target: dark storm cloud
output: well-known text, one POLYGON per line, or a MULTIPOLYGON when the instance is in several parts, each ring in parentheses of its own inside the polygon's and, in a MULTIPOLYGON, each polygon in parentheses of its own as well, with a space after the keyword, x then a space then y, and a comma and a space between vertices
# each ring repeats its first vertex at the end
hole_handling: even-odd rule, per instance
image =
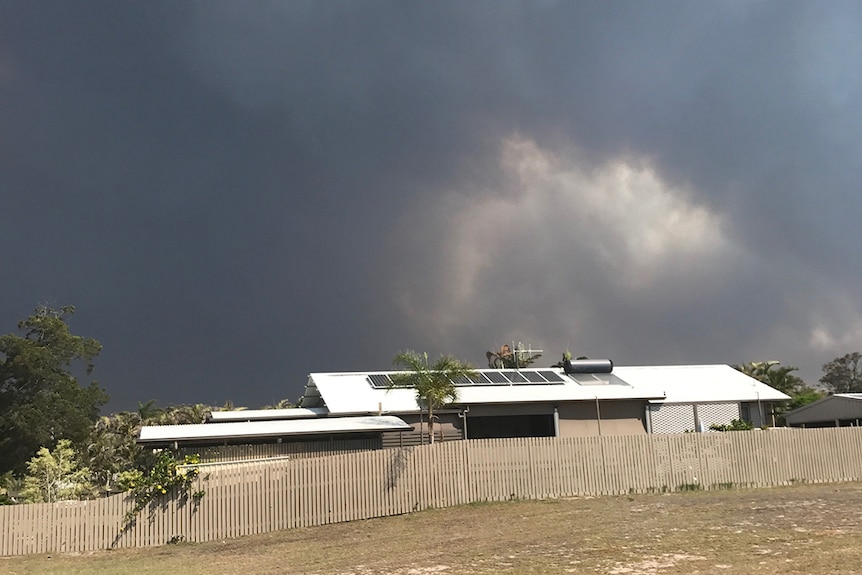
POLYGON ((142 4, 5 4, 0 11, 0 165, 3 301, 0 318, 8 331, 37 301, 77 304, 74 328, 106 344, 97 372, 119 408, 141 400, 259 404, 298 395, 309 370, 384 369, 398 348, 449 351, 480 363, 484 350, 511 337, 544 345, 551 353, 574 344, 621 362, 736 362, 761 358, 802 364, 810 380, 822 362, 862 345, 856 222, 859 202, 860 11, 854 4, 760 3, 467 3, 167 2, 142 4), (517 170, 528 161, 550 161, 542 170, 517 170))

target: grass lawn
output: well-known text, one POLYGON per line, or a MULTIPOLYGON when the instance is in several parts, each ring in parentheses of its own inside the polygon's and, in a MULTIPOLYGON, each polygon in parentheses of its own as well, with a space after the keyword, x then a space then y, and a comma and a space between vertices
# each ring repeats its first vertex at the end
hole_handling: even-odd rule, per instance
POLYGON ((184 543, 148 549, 106 551, 84 555, 43 555, 0 559, 0 573, 20 575, 117 574, 249 575, 278 574, 350 575, 511 574, 611 574, 615 575, 712 573, 781 574, 818 574, 862 573, 862 484, 808 485, 770 489, 680 493, 617 497, 478 504, 401 516, 280 532, 203 544, 184 543))

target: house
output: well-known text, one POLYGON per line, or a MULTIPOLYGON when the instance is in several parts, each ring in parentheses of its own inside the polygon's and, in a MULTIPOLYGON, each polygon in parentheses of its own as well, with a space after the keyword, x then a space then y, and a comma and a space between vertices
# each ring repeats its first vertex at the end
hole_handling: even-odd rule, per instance
POLYGON ((859 426, 862 419, 862 393, 844 393, 831 395, 791 411, 784 416, 788 426, 797 427, 832 427, 859 426))
MULTIPOLYGON (((568 368, 552 368, 508 370, 478 370, 475 380, 456 382, 459 398, 445 409, 435 413, 435 432, 442 440, 502 437, 620 435, 706 431, 714 424, 728 424, 735 419, 743 419, 758 427, 772 425, 773 404, 791 399, 784 394, 726 365, 614 367, 609 360, 570 361, 568 368)), ((415 393, 412 389, 392 388, 391 372, 357 373, 311 373, 300 406, 325 410, 331 417, 371 413, 396 415, 414 427, 412 432, 383 433, 384 445, 407 445, 422 442, 427 431, 415 393)))
MULTIPOLYGON (((735 419, 747 420, 757 427, 773 424, 773 405, 791 399, 784 394, 726 365, 614 367, 610 360, 574 360, 561 368, 479 369, 474 377, 455 382, 458 400, 435 412, 435 440, 529 437, 568 437, 709 431, 712 424, 728 424, 735 419)), ((293 409, 213 412, 206 424, 143 427, 138 442, 156 447, 221 448, 217 457, 223 457, 229 445, 268 444, 267 454, 313 452, 321 448, 308 442, 333 446, 336 440, 342 442, 328 450, 375 449, 423 444, 429 442, 427 416, 412 389, 393 387, 392 376, 396 371, 310 373, 299 407, 293 409)))

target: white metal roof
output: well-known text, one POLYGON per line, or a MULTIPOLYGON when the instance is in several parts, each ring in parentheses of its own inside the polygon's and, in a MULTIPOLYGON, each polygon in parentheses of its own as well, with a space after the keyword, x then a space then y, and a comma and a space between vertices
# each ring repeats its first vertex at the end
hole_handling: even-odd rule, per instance
POLYGON ((334 433, 352 433, 394 431, 412 429, 403 420, 394 416, 365 416, 361 417, 349 417, 283 420, 214 423, 179 425, 145 426, 141 429, 138 441, 142 443, 197 440, 222 440, 235 438, 276 437, 299 435, 334 433))
MULTIPOLYGON (((590 400, 639 399, 665 403, 776 401, 788 400, 788 396, 726 365, 616 367, 613 371, 613 384, 582 385, 564 375, 564 383, 517 385, 475 385, 459 386, 457 405, 575 401, 590 400)), ((368 373, 314 373, 309 376, 306 397, 311 405, 319 401, 333 414, 378 413, 407 413, 420 411, 414 390, 401 388, 388 389, 371 387, 368 380, 368 373)), ((562 370, 555 368, 542 369, 562 374, 562 370)))
POLYGON ((653 394, 666 396, 661 402, 668 403, 746 402, 790 400, 789 396, 727 365, 680 365, 670 366, 615 367, 614 373, 635 388, 643 391, 652 390, 653 394))
POLYGON ((314 418, 328 414, 328 410, 324 408, 290 408, 286 409, 241 410, 216 411, 212 411, 208 420, 214 422, 247 421, 289 419, 297 419, 314 418))

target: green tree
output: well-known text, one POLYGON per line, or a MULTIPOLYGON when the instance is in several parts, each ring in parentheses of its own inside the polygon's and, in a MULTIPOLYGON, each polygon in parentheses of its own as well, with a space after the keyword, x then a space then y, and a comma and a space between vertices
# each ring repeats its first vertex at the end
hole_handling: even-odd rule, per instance
POLYGON ((24 488, 23 479, 15 476, 10 471, 0 475, 0 505, 7 505, 19 503, 21 501, 20 494, 24 488))
POLYGON ((158 406, 154 399, 143 403, 139 402, 138 409, 132 412, 122 412, 99 418, 93 427, 86 448, 87 464, 100 488, 106 491, 124 490, 123 486, 119 484, 118 478, 125 473, 135 471, 143 473, 150 469, 156 464, 157 458, 153 452, 142 448, 136 441, 143 425, 174 425, 203 423, 214 408, 205 404, 158 406))
POLYGON ((99 353, 102 346, 97 340, 71 334, 67 320, 74 312, 73 305, 57 310, 44 306, 38 306, 32 315, 18 324, 23 336, 11 333, 0 336, 0 473, 11 470, 19 474, 24 472, 28 461, 40 447, 54 448, 60 439, 68 439, 76 446, 84 446, 92 426, 99 416, 99 409, 109 398, 95 380, 84 386, 80 385, 74 373, 90 376, 93 369, 93 360, 99 353))
POLYGON ((69 440, 63 439, 58 441, 55 450, 50 450, 43 447, 38 452, 27 464, 28 472, 24 480, 24 489, 21 494, 30 503, 52 502, 79 498, 92 492, 92 486, 89 481, 90 471, 86 468, 79 468, 76 454, 69 440))
POLYGON ((792 395, 792 399, 787 408, 789 410, 793 410, 818 400, 824 397, 825 393, 809 387, 805 387, 804 389, 799 390, 792 395))
POLYGON ((136 441, 143 421, 139 412, 121 412, 99 418, 91 432, 86 450, 87 464, 91 471, 93 480, 101 490, 109 492, 118 490, 117 479, 122 472, 143 467, 146 462, 145 452, 136 441))
POLYGON ((732 367, 759 381, 790 396, 792 400, 786 405, 780 405, 775 407, 776 422, 780 425, 784 424, 784 415, 787 411, 795 409, 822 397, 821 393, 805 384, 805 382, 800 378, 792 373, 799 370, 794 366, 781 366, 779 361, 774 360, 770 361, 754 361, 732 367))
POLYGON ((857 393, 862 392, 862 367, 860 363, 862 356, 859 352, 853 352, 836 358, 822 366, 824 374, 820 379, 820 382, 833 393, 857 393))
POLYGON ((393 362, 396 367, 405 371, 392 376, 392 387, 415 389, 418 403, 428 412, 430 442, 434 443, 434 411, 457 399, 457 388, 454 381, 477 375, 475 370, 467 364, 451 356, 443 355, 431 364, 427 354, 408 350, 396 355, 393 362))
POLYGON ((165 410, 157 406, 156 400, 149 400, 144 403, 139 401, 138 406, 137 415, 140 421, 152 421, 157 419, 163 414, 165 410))
POLYGON ((774 360, 772 361, 755 361, 739 365, 733 366, 738 370, 755 379, 788 395, 792 395, 799 389, 805 386, 804 381, 797 376, 793 375, 793 372, 798 371, 798 367, 792 366, 781 366, 779 361, 774 360))
POLYGON ((210 413, 220 409, 204 404, 196 404, 190 405, 182 404, 180 405, 171 405, 164 409, 162 418, 158 421, 148 422, 148 424, 174 425, 195 424, 205 423, 210 413))

